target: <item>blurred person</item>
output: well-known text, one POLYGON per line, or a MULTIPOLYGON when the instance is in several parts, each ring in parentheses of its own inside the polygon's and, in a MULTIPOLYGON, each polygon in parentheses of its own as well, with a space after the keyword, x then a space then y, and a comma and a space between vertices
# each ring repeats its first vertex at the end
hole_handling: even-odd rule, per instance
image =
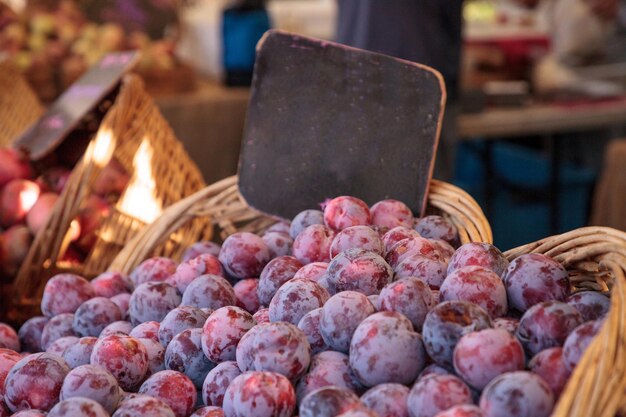
MULTIPOLYGON (((458 113, 460 66, 462 47, 462 0, 338 0, 338 14, 337 41, 352 46, 377 52, 428 65, 438 70, 444 77, 447 93, 447 101, 435 167, 435 176, 448 181, 453 179, 456 150, 456 120, 458 113)), ((619 0, 581 0, 587 3, 595 15, 606 20, 614 20, 618 14, 619 0)), ((536 7, 541 1, 556 2, 564 0, 515 0, 526 7, 536 7)))

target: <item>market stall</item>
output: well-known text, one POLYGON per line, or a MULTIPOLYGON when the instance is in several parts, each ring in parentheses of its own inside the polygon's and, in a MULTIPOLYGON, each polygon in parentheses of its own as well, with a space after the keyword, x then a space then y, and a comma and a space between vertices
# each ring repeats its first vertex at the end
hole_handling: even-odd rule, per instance
MULTIPOLYGON (((575 170, 561 152, 571 133, 626 126, 626 100, 613 79, 591 84, 595 95, 541 89, 528 78, 529 51, 547 47, 530 14, 495 14, 492 2, 470 1, 465 18, 504 25, 510 18, 534 35, 520 41, 518 28, 495 40, 492 29, 474 32, 465 45, 472 51, 472 82, 457 96, 439 71, 427 65, 284 30, 265 31, 253 52, 254 68, 248 66, 250 41, 267 23, 268 9, 282 26, 324 20, 325 25, 302 26, 326 39, 337 11, 328 0, 304 4, 253 1, 185 4, 184 19, 178 19, 172 2, 115 2, 60 2, 60 12, 44 1, 31 1, 23 18, 0 8, 0 39, 11 39, 0 67, 0 132, 6 139, 0 153, 0 416, 158 417, 618 417, 626 408, 626 315, 626 231, 594 225, 528 239, 525 232, 540 233, 542 220, 562 228, 566 215, 579 207, 573 198, 562 204, 567 176, 575 170), (193 15, 220 11, 224 31, 222 79, 207 78, 204 56, 188 65, 174 56, 173 39, 157 39, 127 51, 135 39, 163 34, 144 22, 173 26, 193 15), (517 207, 503 208, 493 190, 513 184, 548 186, 553 210, 522 230, 516 228, 517 207), (453 128, 443 114, 451 101, 464 107, 456 125, 460 144, 479 148, 479 158, 461 148, 458 184, 433 178, 437 156, 453 128), (519 148, 502 147, 513 137, 525 147, 535 136, 544 137, 550 165, 540 165, 519 148), (150 65, 155 48, 169 58, 166 72, 150 65), (84 64, 71 81, 63 76, 69 62, 84 64), (498 246, 503 233, 525 242, 521 245, 498 246), (33 48, 39 41, 56 44, 55 48, 33 48), (227 50, 241 34, 238 53, 227 50), (300 20, 303 9, 311 12, 310 20, 300 20), (76 33, 62 34, 67 21, 76 33), (508 217, 503 226, 490 220, 508 217), (249 79, 250 86, 232 86, 249 79)), ((622 142, 612 145, 593 217, 613 217, 622 205, 610 188, 621 185, 622 142)), ((192 19, 194 37, 206 32, 199 19, 192 19)))

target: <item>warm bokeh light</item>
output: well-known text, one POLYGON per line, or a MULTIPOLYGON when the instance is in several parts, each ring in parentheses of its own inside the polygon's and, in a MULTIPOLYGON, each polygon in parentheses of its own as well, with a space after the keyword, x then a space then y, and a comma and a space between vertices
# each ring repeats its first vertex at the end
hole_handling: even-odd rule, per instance
POLYGON ((39 197, 40 191, 39 187, 34 183, 28 183, 25 187, 19 194, 19 198, 20 206, 24 211, 24 212, 28 212, 34 205, 39 197))
POLYGON ((99 132, 94 141, 94 146, 92 159, 96 165, 100 167, 104 167, 109 161, 112 155, 113 151, 113 136, 111 130, 104 130, 99 132))
POLYGON ((156 188, 156 184, 152 170, 151 163, 154 151, 151 146, 148 140, 144 138, 133 160, 134 174, 126 190, 119 203, 119 207, 120 211, 147 223, 154 221, 162 213, 162 206, 155 196, 156 188))

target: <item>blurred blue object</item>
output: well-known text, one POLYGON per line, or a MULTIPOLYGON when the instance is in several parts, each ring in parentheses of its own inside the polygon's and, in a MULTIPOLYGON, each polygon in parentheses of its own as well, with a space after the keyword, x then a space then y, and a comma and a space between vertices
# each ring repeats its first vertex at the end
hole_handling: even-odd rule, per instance
MULTIPOLYGON (((550 162, 548 155, 536 150, 504 142, 494 142, 492 146, 493 185, 491 214, 488 219, 493 230, 495 244, 503 251, 550 235, 550 206, 549 202, 550 162)), ((596 177, 594 170, 562 161, 560 168, 560 182, 558 224, 559 233, 587 225, 590 198, 596 177)), ((461 187, 471 194, 484 209, 486 205, 485 185, 486 169, 483 159, 486 144, 482 142, 460 143, 457 162, 455 184, 461 187)))
POLYGON ((271 28, 270 16, 264 6, 251 8, 239 7, 224 10, 222 23, 223 45, 223 60, 227 83, 240 85, 250 84, 255 58, 255 49, 257 43, 265 32, 271 28))

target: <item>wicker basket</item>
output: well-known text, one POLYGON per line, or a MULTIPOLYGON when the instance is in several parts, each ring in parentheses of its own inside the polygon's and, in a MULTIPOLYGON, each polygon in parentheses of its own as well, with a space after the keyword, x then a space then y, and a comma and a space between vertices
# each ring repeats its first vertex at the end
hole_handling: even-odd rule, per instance
MULTIPOLYGON (((13 301, 21 308, 12 310, 23 316, 30 314, 28 307, 37 308, 45 284, 51 275, 61 272, 74 272, 89 278, 105 271, 117 254, 139 230, 159 216, 165 208, 205 187, 201 174, 184 149, 144 88, 143 83, 137 76, 130 75, 124 79, 117 98, 101 124, 99 130, 75 168, 46 225, 38 234, 14 282, 13 301), (82 205, 91 194, 93 184, 104 166, 114 157, 130 175, 130 182, 113 208, 112 214, 105 219, 98 230, 95 245, 83 264, 68 264, 60 261, 69 244, 68 237, 72 221, 76 218, 82 205)), ((164 253, 170 253, 168 248, 191 244, 198 235, 206 239, 212 237, 208 219, 200 218, 187 224, 161 246, 164 253)))
MULTIPOLYGON (((199 217, 211 218, 214 224, 220 231, 220 238, 224 239, 229 235, 238 231, 248 231, 258 233, 277 221, 249 208, 238 192, 236 175, 218 182, 171 206, 153 223, 139 232, 118 255, 111 265, 110 270, 128 273, 146 258, 159 254, 155 250, 170 236, 190 221, 199 217)), ((455 186, 434 179, 430 184, 429 201, 429 210, 440 213, 447 217, 457 226, 462 244, 471 241, 492 242, 492 231, 481 209, 471 196, 455 186)), ((179 247, 170 254, 177 260, 184 247, 179 247)), ((202 236, 197 235, 197 240, 201 240, 202 236)))
POLYGON ((7 61, 0 61, 0 146, 7 146, 11 144, 15 138, 27 129, 43 113, 43 108, 36 95, 20 72, 14 65, 7 61))
POLYGON ((619 409, 623 410, 626 403, 624 392, 626 385, 626 233, 614 229, 602 227, 586 227, 548 238, 510 250, 504 254, 510 260, 527 253, 542 253, 552 257, 566 267, 576 291, 583 290, 593 290, 605 293, 611 292, 611 306, 610 311, 600 332, 590 345, 574 371, 553 412, 552 417, 614 417, 619 409))

